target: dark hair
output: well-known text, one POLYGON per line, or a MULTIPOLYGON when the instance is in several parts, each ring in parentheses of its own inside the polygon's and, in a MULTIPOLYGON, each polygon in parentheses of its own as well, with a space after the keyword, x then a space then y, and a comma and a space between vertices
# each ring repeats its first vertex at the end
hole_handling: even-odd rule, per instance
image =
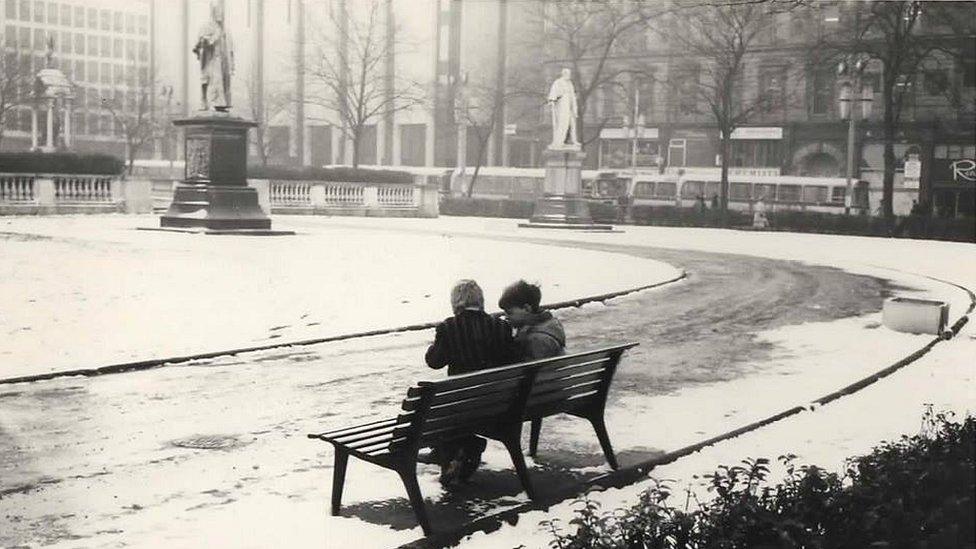
POLYGON ((530 284, 523 280, 519 280, 505 288, 499 301, 499 307, 503 309, 507 309, 514 306, 529 306, 533 312, 538 311, 541 299, 541 290, 538 285, 530 284))

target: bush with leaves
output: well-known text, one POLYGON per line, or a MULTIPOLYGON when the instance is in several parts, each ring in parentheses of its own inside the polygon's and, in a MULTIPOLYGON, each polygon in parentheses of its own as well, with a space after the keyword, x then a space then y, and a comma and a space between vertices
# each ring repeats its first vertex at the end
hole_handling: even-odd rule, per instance
POLYGON ((922 434, 879 445, 870 454, 850 459, 843 477, 814 466, 797 466, 793 455, 779 457, 787 472, 781 483, 768 485, 769 459, 749 459, 736 466, 722 466, 705 478, 715 497, 702 504, 689 489, 683 510, 669 504, 672 494, 665 482, 655 481, 631 508, 602 513, 599 503, 586 497, 577 501, 581 505, 570 522, 575 531, 565 534, 557 518, 545 523, 553 535, 549 546, 555 549, 593 549, 640 548, 657 549, 850 548, 976 548, 974 493, 976 489, 976 422, 972 416, 957 424, 948 414, 926 412, 922 434))

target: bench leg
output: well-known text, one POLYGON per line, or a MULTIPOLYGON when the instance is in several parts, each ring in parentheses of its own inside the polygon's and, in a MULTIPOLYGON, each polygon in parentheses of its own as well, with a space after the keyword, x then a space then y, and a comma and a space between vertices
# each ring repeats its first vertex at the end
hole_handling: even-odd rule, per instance
POLYGON ((405 486, 412 507, 425 536, 429 536, 432 532, 431 526, 427 516, 424 502, 417 479, 415 465, 415 464, 396 470, 405 486))
POLYGON ((509 453, 526 494, 532 499, 536 499, 536 495, 530 480, 529 473, 524 459, 520 442, 520 433, 516 432, 514 436, 507 437, 502 441, 509 453))
POLYGON ((542 419, 532 419, 530 426, 530 438, 529 451, 528 455, 535 457, 537 453, 537 449, 541 428, 542 419))
POLYGON ((349 454, 336 447, 335 454, 331 507, 331 515, 338 516, 341 508, 341 502, 349 454))
POLYGON ((602 412, 598 415, 588 417, 595 430, 605 456, 612 469, 617 470, 619 467, 612 448, 606 428, 602 412))

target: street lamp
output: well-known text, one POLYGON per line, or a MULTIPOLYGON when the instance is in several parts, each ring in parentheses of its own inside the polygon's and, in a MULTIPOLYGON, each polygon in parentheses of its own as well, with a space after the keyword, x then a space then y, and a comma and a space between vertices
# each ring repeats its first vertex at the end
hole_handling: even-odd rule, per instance
POLYGON ((855 55, 841 62, 838 67, 838 74, 847 77, 847 81, 842 84, 839 95, 839 105, 840 117, 849 121, 848 126, 846 176, 845 214, 850 214, 850 208, 854 205, 852 187, 852 183, 854 171, 854 153, 856 138, 856 125, 859 118, 866 119, 870 116, 873 98, 873 91, 871 87, 864 87, 862 80, 862 74, 868 60, 865 56, 855 55), (854 103, 861 102, 861 112, 858 116, 854 103))

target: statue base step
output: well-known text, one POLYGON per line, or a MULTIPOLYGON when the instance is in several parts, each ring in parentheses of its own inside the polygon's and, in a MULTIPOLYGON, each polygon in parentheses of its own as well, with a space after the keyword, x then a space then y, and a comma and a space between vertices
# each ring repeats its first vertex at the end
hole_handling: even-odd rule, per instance
POLYGON ((211 231, 240 230, 257 230, 268 231, 271 227, 271 219, 260 209, 257 190, 249 187, 191 184, 179 184, 175 190, 173 201, 168 210, 160 219, 160 228, 189 229, 202 229, 211 231))
POLYGON ((587 201, 577 196, 557 195, 548 195, 536 200, 530 223, 583 224, 592 224, 592 219, 587 201))

